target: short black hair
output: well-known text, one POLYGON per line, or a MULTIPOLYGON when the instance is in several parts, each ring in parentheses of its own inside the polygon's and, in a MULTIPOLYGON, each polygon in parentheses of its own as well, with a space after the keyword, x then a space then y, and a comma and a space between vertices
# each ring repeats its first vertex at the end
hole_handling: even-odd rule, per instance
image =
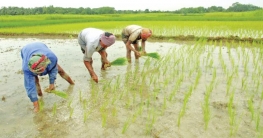
POLYGON ((106 31, 104 35, 108 37, 114 34, 107 32, 106 31))

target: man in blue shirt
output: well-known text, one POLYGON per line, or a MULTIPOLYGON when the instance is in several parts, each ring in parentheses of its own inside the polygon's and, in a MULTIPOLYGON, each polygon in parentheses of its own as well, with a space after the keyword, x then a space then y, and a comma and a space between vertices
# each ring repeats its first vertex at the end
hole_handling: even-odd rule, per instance
POLYGON ((22 63, 22 68, 24 75, 24 84, 27 94, 34 106, 34 112, 38 112, 39 110, 39 106, 37 94, 42 97, 42 93, 41 88, 39 82, 38 76, 49 75, 49 85, 50 83, 48 90, 50 91, 55 89, 54 82, 55 82, 57 73, 69 83, 74 86, 74 83, 64 70, 57 64, 57 58, 55 54, 44 44, 40 42, 36 42, 28 44, 27 45, 23 47, 21 51, 22 63))

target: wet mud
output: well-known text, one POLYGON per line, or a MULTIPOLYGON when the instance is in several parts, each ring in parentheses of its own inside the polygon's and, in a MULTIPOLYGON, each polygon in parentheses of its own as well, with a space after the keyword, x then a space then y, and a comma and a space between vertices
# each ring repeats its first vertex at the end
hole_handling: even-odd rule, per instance
MULTIPOLYGON (((158 52, 163 58, 159 61, 145 57, 135 60, 132 53, 132 63, 120 66, 111 66, 105 70, 101 70, 100 55, 96 52, 93 56, 93 67, 99 78, 99 84, 93 82, 82 60, 83 55, 76 39, 50 39, 28 38, 0 38, 0 89, 1 93, 0 110, 0 137, 56 137, 60 138, 81 137, 171 137, 230 137, 230 136, 242 138, 262 136, 262 131, 256 129, 256 119, 251 119, 251 111, 247 102, 252 95, 250 91, 254 91, 253 100, 255 109, 255 113, 262 121, 262 115, 260 93, 263 89, 261 85, 256 87, 258 82, 263 80, 259 78, 255 79, 254 68, 261 69, 262 62, 256 68, 253 62, 253 52, 258 53, 255 58, 260 59, 260 48, 249 49, 245 48, 242 50, 238 47, 231 48, 205 45, 197 48, 190 44, 158 42, 146 42, 146 52, 158 52), (25 45, 36 40, 44 43, 58 56, 58 63, 73 80, 76 85, 70 85, 58 75, 55 86, 57 90, 65 92, 69 97, 65 99, 43 91, 49 86, 48 76, 39 77, 40 84, 43 94, 39 99, 43 108, 39 113, 34 113, 32 104, 26 94, 24 86, 20 50, 25 45), (203 104, 210 84, 214 86, 210 96, 209 103, 210 115, 207 129, 205 126, 203 104), (229 111, 230 94, 235 90, 233 111, 235 110, 236 123, 231 126, 229 111), (245 72, 242 60, 249 60, 245 72), (219 57, 220 53, 227 69, 222 68, 222 62, 219 57), (232 85, 228 83, 229 77, 234 74, 232 85), (198 75, 201 71, 199 82, 195 85, 198 75), (243 50, 247 58, 240 56, 243 50), (217 76, 213 83, 214 71, 217 76), (182 110, 184 114, 180 117, 182 110), (226 89, 230 85, 230 90, 226 89), (246 88, 241 86, 245 84, 246 88), (186 98, 189 93, 189 99, 186 98)), ((112 61, 120 57, 125 57, 126 50, 123 42, 117 41, 114 45, 108 48, 108 60, 112 61)))

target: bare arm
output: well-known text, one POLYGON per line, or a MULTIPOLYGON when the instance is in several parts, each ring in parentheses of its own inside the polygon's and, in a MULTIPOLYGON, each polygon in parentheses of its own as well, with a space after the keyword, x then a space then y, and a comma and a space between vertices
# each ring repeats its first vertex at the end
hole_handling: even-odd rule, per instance
POLYGON ((98 83, 98 78, 96 74, 93 69, 92 64, 93 61, 84 61, 84 63, 89 72, 90 75, 94 81, 98 83))
POLYGON ((135 53, 137 54, 135 55, 140 55, 139 51, 136 51, 131 45, 132 42, 130 41, 129 40, 126 44, 126 48, 129 49, 135 53))
POLYGON ((98 53, 100 54, 102 59, 105 65, 106 64, 110 64, 110 63, 107 58, 107 54, 105 50, 102 51, 98 53))
POLYGON ((66 81, 72 85, 74 85, 74 83, 70 77, 63 69, 59 64, 57 64, 58 68, 58 72, 62 78, 66 80, 66 81))
POLYGON ((147 40, 142 40, 141 43, 142 48, 142 52, 145 52, 145 41, 147 40))

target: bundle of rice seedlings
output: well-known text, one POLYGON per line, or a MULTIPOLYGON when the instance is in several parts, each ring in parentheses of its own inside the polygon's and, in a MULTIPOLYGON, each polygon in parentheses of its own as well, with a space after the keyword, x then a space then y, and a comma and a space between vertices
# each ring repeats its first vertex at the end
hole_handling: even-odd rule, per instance
POLYGON ((54 94, 63 98, 65 99, 69 96, 64 92, 59 91, 55 90, 52 90, 51 93, 55 93, 54 94))
POLYGON ((121 57, 119 58, 118 58, 111 62, 111 65, 118 65, 116 66, 121 65, 126 65, 127 63, 127 61, 126 57, 121 57))
POLYGON ((156 59, 160 59, 160 55, 156 52, 148 53, 144 54, 146 53, 142 52, 142 48, 140 45, 139 50, 141 54, 141 56, 148 56, 156 59))
POLYGON ((160 55, 156 52, 148 53, 139 52, 141 53, 141 56, 146 56, 157 59, 160 59, 160 55))
POLYGON ((44 90, 46 91, 44 92, 53 93, 58 96, 64 98, 65 99, 69 96, 64 92, 55 90, 51 90, 51 92, 48 88, 44 90))
POLYGON ((160 59, 160 55, 156 52, 151 52, 153 53, 148 53, 145 55, 156 59, 160 59))

